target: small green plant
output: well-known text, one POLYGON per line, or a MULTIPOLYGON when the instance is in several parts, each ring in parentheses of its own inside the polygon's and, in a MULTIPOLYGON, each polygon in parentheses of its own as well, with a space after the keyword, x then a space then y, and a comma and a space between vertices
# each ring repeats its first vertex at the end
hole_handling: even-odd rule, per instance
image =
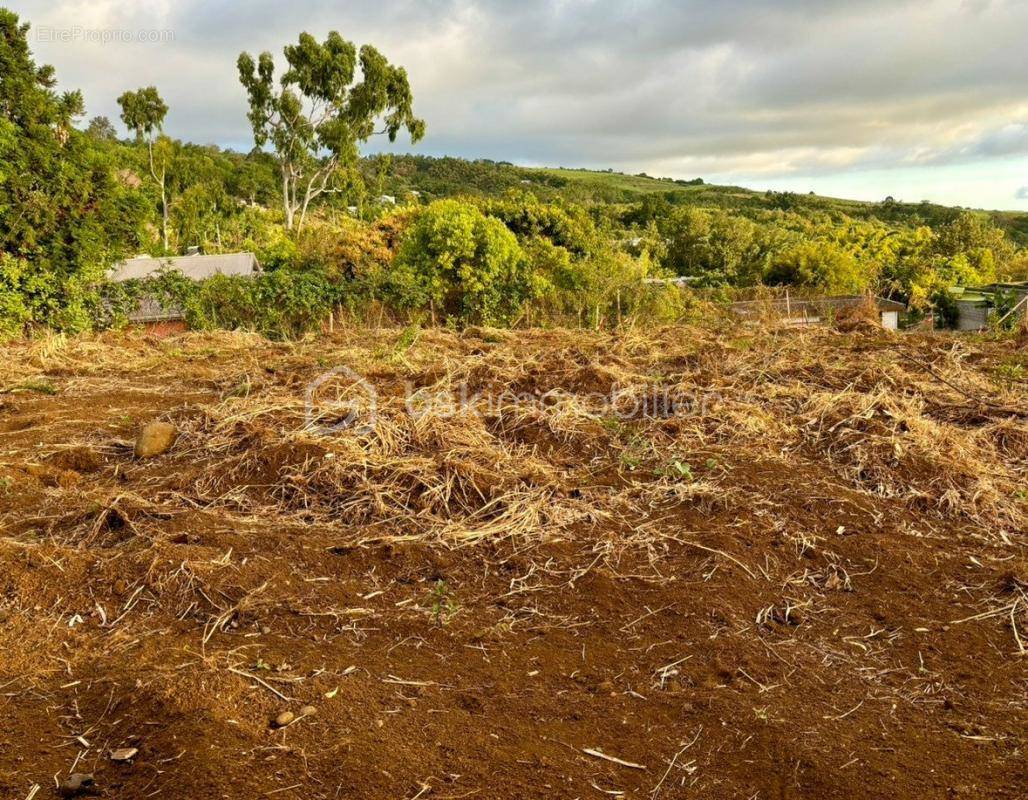
POLYGON ((691 464, 678 458, 672 458, 665 466, 655 471, 656 476, 661 477, 669 477, 678 480, 687 481, 691 481, 695 478, 691 464))
POLYGON ((437 625, 444 626, 457 611, 458 607, 452 596, 450 589, 446 581, 440 579, 434 583, 431 595, 431 614, 437 625))
POLYGON ((9 494, 13 485, 12 479, 8 477, 0 478, 0 495, 5 495, 9 494))
POLYGON ((1017 363, 1003 363, 994 368, 994 372, 997 378, 1006 383, 1016 383, 1025 381, 1028 374, 1023 364, 1017 363))
POLYGON ((406 352, 417 342, 421 331, 421 327, 419 323, 414 323, 403 329, 394 346, 394 354, 400 354, 406 352))
POLYGON ((27 379, 8 388, 6 391, 10 393, 30 392, 48 395, 56 395, 59 391, 52 383, 43 379, 27 379))
POLYGON ((249 397, 253 388, 249 377, 247 376, 226 392, 225 398, 242 398, 249 397))

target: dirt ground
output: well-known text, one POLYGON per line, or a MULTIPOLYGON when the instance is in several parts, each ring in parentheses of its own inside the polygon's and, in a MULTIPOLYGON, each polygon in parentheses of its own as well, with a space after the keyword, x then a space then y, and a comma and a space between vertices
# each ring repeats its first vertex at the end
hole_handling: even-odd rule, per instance
POLYGON ((816 331, 771 332, 670 328, 644 333, 352 330, 288 345, 244 334, 51 338, 4 347, 0 384, 0 797, 51 798, 72 772, 92 774, 89 794, 106 798, 751 798, 1022 798, 1028 795, 1028 558, 1028 348, 1023 341, 816 331), (132 446, 142 425, 170 421, 179 434, 166 454, 137 459, 132 446), (446 407, 463 392, 475 407, 446 407))

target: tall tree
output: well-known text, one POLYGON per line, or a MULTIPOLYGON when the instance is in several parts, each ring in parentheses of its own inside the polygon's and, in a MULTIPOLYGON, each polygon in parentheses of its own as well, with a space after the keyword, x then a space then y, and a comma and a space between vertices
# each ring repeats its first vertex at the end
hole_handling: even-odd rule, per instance
POLYGON ((95 116, 90 121, 85 131, 87 135, 96 140, 101 141, 115 141, 117 138, 117 132, 114 126, 106 116, 95 116))
POLYGON ((334 181, 342 167, 354 164, 359 156, 358 147, 373 135, 384 134, 393 142, 401 129, 406 129, 415 143, 424 136, 425 123, 413 115, 413 99, 406 71, 389 63, 380 52, 368 44, 358 49, 333 30, 322 44, 307 32, 300 35, 298 44, 283 48, 288 67, 275 87, 273 55, 264 51, 256 61, 245 51, 238 58, 240 80, 247 92, 250 108, 249 115, 257 147, 273 146, 280 168, 283 207, 287 229, 302 229, 310 204, 321 195, 336 190, 334 181), (358 60, 361 80, 355 83, 358 60))
POLYGON ((87 328, 96 285, 108 264, 135 243, 135 230, 142 217, 134 195, 115 181, 108 155, 96 148, 94 142, 72 126, 83 109, 79 92, 56 93, 53 67, 35 64, 28 45, 29 26, 8 10, 0 7, 0 337, 19 334, 27 325, 45 324, 64 329, 87 328))
POLYGON ((164 251, 169 249, 169 211, 166 184, 168 163, 171 155, 171 143, 161 135, 163 125, 168 109, 155 87, 151 86, 134 91, 125 91, 117 100, 122 110, 121 118, 128 128, 135 133, 137 143, 146 142, 148 150, 150 175, 158 186, 160 191, 162 211, 162 236, 164 251))

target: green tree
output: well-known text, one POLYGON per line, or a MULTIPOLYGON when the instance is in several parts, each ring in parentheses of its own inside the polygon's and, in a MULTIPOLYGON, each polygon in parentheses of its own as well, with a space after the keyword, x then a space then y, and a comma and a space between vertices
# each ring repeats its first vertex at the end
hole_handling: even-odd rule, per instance
POLYGON ((465 322, 508 322, 514 318, 524 302, 535 294, 537 287, 533 279, 529 263, 516 238, 501 221, 486 216, 475 206, 455 200, 444 200, 433 203, 424 210, 404 238, 392 268, 386 278, 386 294, 398 307, 425 308, 465 322))
POLYGON ((88 309, 93 287, 102 277, 104 269, 132 240, 141 215, 132 193, 114 181, 110 164, 90 139, 71 124, 82 113, 82 98, 78 92, 55 93, 56 79, 52 67, 35 65, 28 46, 28 27, 13 13, 0 7, 0 299, 0 328, 5 336, 17 334, 25 325, 44 323, 69 330, 84 327, 89 323, 88 309))
POLYGON ((336 188, 334 181, 341 167, 355 165, 359 146, 375 134, 385 134, 393 142, 402 128, 408 131, 414 143, 424 136, 425 123, 413 115, 413 98, 405 69, 390 64, 373 46, 365 45, 358 50, 333 30, 321 44, 309 33, 302 33, 297 44, 283 48, 288 68, 281 76, 277 88, 274 81, 274 62, 271 53, 263 52, 256 61, 245 51, 238 58, 239 79, 247 92, 250 109, 248 114, 257 147, 272 146, 279 162, 283 208, 287 229, 302 228, 312 201, 336 188), (361 81, 354 82, 359 60, 361 81))
POLYGON ((159 187, 162 213, 162 238, 164 250, 168 252, 169 206, 166 188, 167 168, 172 156, 173 147, 169 139, 161 135, 162 128, 168 109, 155 87, 151 86, 134 91, 125 91, 117 100, 122 110, 121 118, 128 128, 135 133, 137 144, 145 141, 148 150, 150 175, 159 187))
POLYGON ((115 141, 117 138, 117 132, 114 126, 106 116, 95 116, 90 121, 86 129, 86 134, 92 138, 99 141, 115 141))
POLYGON ((870 272, 861 266, 854 257, 835 244, 821 241, 801 243, 773 256, 765 278, 766 282, 773 285, 794 285, 818 288, 830 293, 856 293, 865 290, 871 277, 870 272))

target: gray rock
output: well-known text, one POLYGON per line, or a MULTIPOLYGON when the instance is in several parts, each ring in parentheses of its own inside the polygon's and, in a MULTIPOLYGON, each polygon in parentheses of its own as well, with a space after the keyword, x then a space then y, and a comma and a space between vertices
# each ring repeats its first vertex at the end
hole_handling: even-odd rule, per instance
POLYGON ((58 786, 58 793, 63 797, 75 797, 91 791, 94 786, 94 779, 92 774, 72 773, 58 786))

